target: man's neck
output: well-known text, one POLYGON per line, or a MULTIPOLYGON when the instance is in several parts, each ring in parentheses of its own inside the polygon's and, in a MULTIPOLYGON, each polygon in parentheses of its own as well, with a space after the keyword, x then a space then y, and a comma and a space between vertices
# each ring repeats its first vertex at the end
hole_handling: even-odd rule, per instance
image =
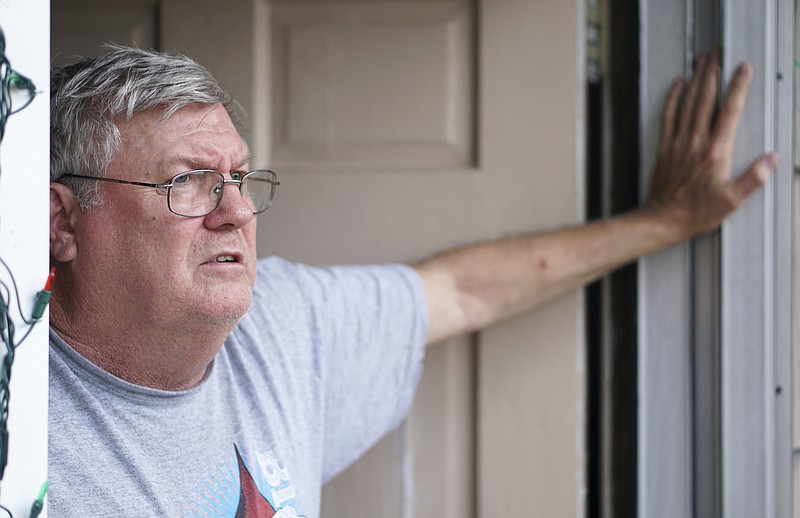
POLYGON ((118 324, 122 319, 105 318, 94 313, 90 314, 77 308, 69 312, 54 299, 50 314, 50 325, 70 346, 87 359, 104 370, 124 380, 137 385, 171 391, 184 390, 194 387, 202 380, 209 366, 235 324, 224 326, 219 323, 192 322, 192 325, 174 326, 158 326, 128 318, 123 320, 128 323, 122 329, 118 324))

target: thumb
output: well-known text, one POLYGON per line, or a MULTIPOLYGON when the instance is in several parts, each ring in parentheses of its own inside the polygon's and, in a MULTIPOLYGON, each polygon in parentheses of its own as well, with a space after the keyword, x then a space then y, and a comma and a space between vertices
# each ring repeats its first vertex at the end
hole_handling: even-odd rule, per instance
POLYGON ((746 171, 733 181, 732 186, 733 196, 741 203, 756 190, 766 183, 770 177, 774 168, 778 166, 779 157, 777 153, 771 152, 763 155, 756 159, 749 167, 746 171))

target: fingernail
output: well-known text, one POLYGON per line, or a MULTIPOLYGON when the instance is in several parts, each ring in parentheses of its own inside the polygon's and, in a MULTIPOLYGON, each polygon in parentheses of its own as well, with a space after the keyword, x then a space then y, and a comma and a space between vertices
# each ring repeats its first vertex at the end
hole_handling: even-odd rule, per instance
POLYGON ((767 162, 770 167, 774 169, 775 168, 779 165, 779 154, 774 152, 769 154, 767 158, 767 162))
POLYGON ((706 61, 706 56, 707 55, 703 54, 699 56, 698 56, 695 61, 695 69, 699 69, 703 67, 706 61))
POLYGON ((749 76, 752 70, 751 64, 747 63, 743 63, 739 68, 738 72, 743 76, 749 76))

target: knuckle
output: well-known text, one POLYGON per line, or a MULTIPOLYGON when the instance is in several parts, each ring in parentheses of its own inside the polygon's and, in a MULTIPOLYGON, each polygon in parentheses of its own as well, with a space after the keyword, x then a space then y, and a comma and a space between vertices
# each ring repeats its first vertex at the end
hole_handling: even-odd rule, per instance
POLYGON ((703 145, 703 140, 701 136, 697 134, 692 134, 689 140, 689 150, 694 154, 698 153, 702 149, 703 145))
POLYGON ((675 160, 683 160, 686 154, 685 146, 680 139, 674 139, 670 144, 665 150, 666 157, 675 160))
POLYGON ((663 127, 671 126, 674 118, 674 111, 671 107, 667 107, 662 110, 661 114, 660 121, 663 127))
POLYGON ((715 164, 724 161, 726 157, 726 152, 725 147, 720 144, 716 142, 711 142, 707 148, 704 159, 712 164, 715 164))

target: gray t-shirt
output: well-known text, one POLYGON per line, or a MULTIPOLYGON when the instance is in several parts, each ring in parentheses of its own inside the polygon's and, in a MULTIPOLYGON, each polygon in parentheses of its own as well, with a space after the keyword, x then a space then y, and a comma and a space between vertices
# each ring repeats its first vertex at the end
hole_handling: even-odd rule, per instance
POLYGON ((401 265, 313 268, 271 258, 260 261, 252 306, 224 344, 202 382, 188 391, 170 392, 136 386, 113 376, 86 360, 51 330, 49 445, 50 515, 56 517, 269 517, 318 516, 321 486, 398 424, 409 408, 421 369, 427 328, 426 305, 420 280, 412 268, 401 265))

